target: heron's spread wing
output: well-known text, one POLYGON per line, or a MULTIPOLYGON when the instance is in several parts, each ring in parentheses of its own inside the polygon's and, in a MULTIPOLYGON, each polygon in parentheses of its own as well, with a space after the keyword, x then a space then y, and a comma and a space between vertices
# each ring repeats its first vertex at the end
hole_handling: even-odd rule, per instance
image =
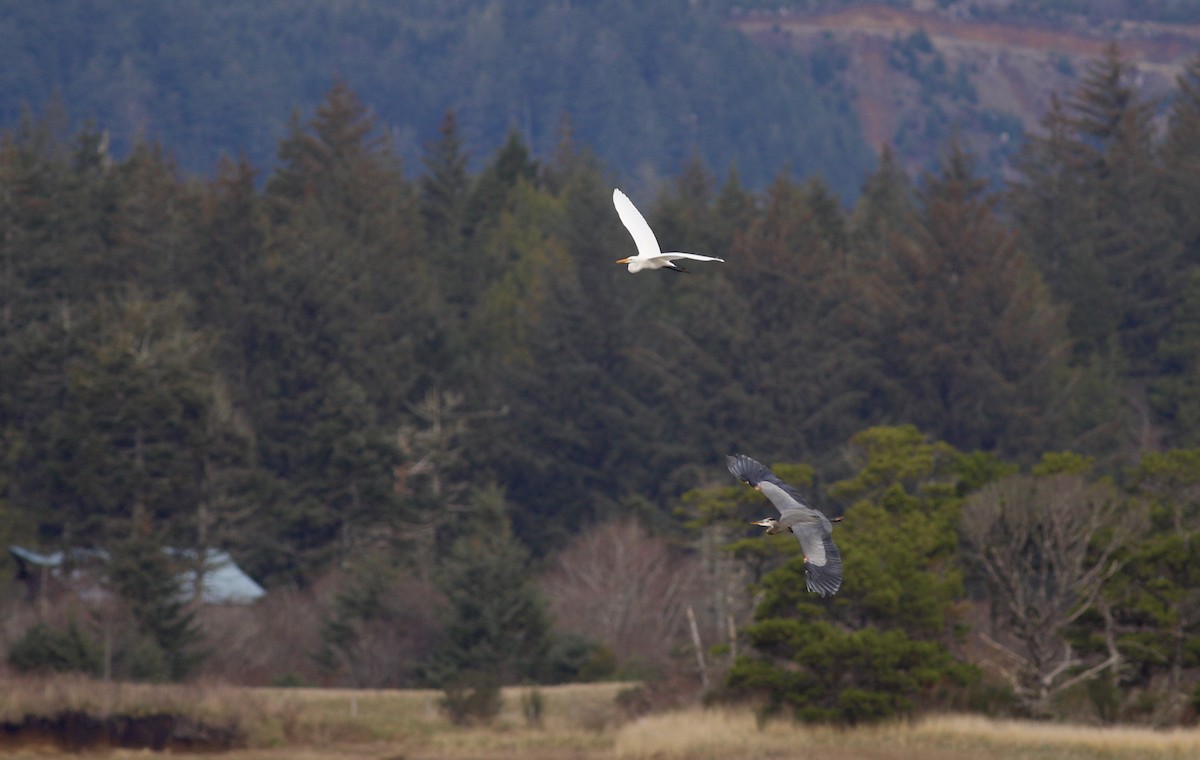
POLYGON ((792 530, 800 544, 806 559, 806 583, 808 591, 817 593, 823 596, 835 594, 840 587, 842 579, 842 562, 839 550, 833 541, 831 533, 818 524, 805 522, 793 525, 792 530))
POLYGON ((842 579, 842 563, 840 553, 832 538, 832 525, 822 513, 806 505, 797 491, 776 476, 764 465, 745 455, 727 456, 727 466, 732 474, 752 486, 757 486, 780 511, 780 525, 790 528, 800 544, 806 560, 806 584, 809 591, 825 596, 835 594, 840 587, 842 579))
POLYGON ((748 456, 740 455, 727 456, 727 467, 732 474, 753 487, 757 487, 764 483, 772 485, 776 488, 761 488, 762 493, 768 497, 781 513, 788 509, 804 509, 816 513, 804 501, 800 494, 791 486, 774 475, 769 468, 748 456))
POLYGON ((613 202, 621 220, 628 230, 634 240, 640 256, 647 257, 657 256, 661 254, 661 248, 652 230, 642 215, 626 195, 618 189, 613 190, 613 202))
POLYGON ((724 262, 724 259, 715 257, 689 253, 679 252, 670 252, 661 254, 658 258, 662 258, 669 261, 681 258, 700 261, 707 261, 724 262))

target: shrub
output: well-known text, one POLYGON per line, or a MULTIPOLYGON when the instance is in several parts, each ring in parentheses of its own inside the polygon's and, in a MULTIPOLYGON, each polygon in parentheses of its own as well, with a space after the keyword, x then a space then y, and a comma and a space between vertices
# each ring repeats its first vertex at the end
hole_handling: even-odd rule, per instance
POLYGON ((540 690, 535 687, 522 694, 521 699, 522 712, 528 725, 532 727, 541 727, 544 708, 544 699, 540 690))
POLYGON ((102 668, 102 655, 94 643, 73 620, 61 631, 55 630, 40 622, 31 627, 13 645, 8 656, 8 663, 21 672, 80 672, 92 675, 99 675, 102 668))
POLYGON ((301 688, 306 687, 310 684, 302 676, 293 672, 289 672, 273 677, 270 682, 271 686, 279 688, 301 688))
POLYGON ((727 689, 730 696, 756 696, 765 701, 764 708, 768 714, 790 710, 794 717, 805 722, 828 722, 849 725, 872 722, 912 712, 921 697, 937 687, 966 687, 978 677, 973 669, 955 662, 946 649, 937 642, 911 639, 902 631, 881 632, 871 628, 848 633, 825 622, 780 619, 757 622, 746 630, 755 648, 766 656, 740 657, 728 676, 727 689))
POLYGON ((440 705, 454 724, 464 725, 476 722, 488 723, 499 713, 502 703, 502 695, 499 681, 494 675, 475 672, 466 672, 456 677, 446 685, 440 705))
POLYGON ((590 682, 603 680, 613 677, 617 670, 616 657, 608 647, 590 640, 578 634, 568 632, 553 635, 543 666, 537 675, 539 682, 549 684, 575 682, 590 682))

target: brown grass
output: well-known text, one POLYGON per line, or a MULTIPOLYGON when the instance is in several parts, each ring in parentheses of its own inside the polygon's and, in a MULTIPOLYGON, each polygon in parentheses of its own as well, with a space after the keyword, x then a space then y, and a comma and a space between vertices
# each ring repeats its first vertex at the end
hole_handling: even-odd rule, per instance
POLYGON ((694 710, 640 719, 619 729, 613 754, 620 759, 650 758, 669 759, 805 757, 809 760, 852 758, 978 760, 985 758, 1034 760, 1188 760, 1200 757, 1200 731, 1192 729, 1166 732, 1134 727, 1100 728, 1019 721, 998 721, 976 716, 934 716, 919 720, 845 730, 774 721, 760 727, 749 711, 694 710))
MULTIPOLYGON (((248 748, 225 755, 230 758, 300 757, 301 747, 312 757, 354 757, 365 751, 371 757, 433 757, 442 758, 602 756, 592 753, 609 751, 620 715, 614 698, 628 683, 539 687, 544 703, 540 727, 529 726, 522 712, 521 699, 531 691, 526 687, 504 688, 501 713, 489 725, 464 728, 452 725, 438 707, 442 692, 430 690, 275 689, 193 685, 143 685, 107 683, 79 677, 23 678, 5 678, 0 693, 0 721, 18 722, 27 716, 52 716, 73 710, 99 717, 167 712, 238 730, 248 748)), ((4 753, 4 760, 19 758, 20 754, 4 753)), ((122 757, 120 750, 105 757, 122 757)))
MULTIPOLYGON (((993 720, 974 716, 932 716, 920 720, 844 730, 773 721, 760 726, 749 709, 716 710, 688 709, 624 722, 614 700, 627 683, 539 687, 545 704, 541 727, 528 726, 520 710, 524 687, 505 688, 502 711, 491 725, 462 728, 452 725, 437 707, 441 692, 425 690, 251 689, 213 686, 153 686, 100 683, 83 679, 47 679, 6 679, 0 694, 0 721, 79 708, 98 715, 133 714, 167 710, 214 722, 235 721, 244 728, 250 747, 221 755, 224 760, 350 760, 358 758, 425 760, 487 760, 505 758, 601 760, 744 758, 804 758, 810 760, 1180 760, 1200 757, 1200 730, 1157 731, 1133 727, 1103 728, 993 720)), ((3 760, 54 757, 42 748, 6 753, 3 760)), ((103 757, 116 759, 153 756, 143 751, 105 750, 103 757)), ((175 760, 214 756, 170 753, 175 760)))
POLYGON ((240 716, 250 720, 261 717, 258 701, 245 689, 199 685, 162 685, 104 682, 81 676, 68 675, 47 677, 9 676, 3 677, 3 686, 0 690, 0 721, 16 721, 30 715, 45 716, 68 711, 84 712, 97 717, 120 715, 136 716, 159 712, 167 712, 199 718, 235 718, 240 716))
POLYGON ((613 733, 620 718, 615 695, 632 684, 608 683, 538 687, 545 701, 540 727, 529 726, 521 710, 521 698, 531 690, 527 687, 504 688, 501 713, 488 725, 464 727, 453 726, 438 707, 443 692, 432 690, 257 689, 251 691, 272 706, 270 712, 289 712, 288 733, 291 740, 306 743, 335 743, 347 741, 398 742, 406 746, 427 748, 439 757, 475 756, 476 750, 517 752, 543 746, 589 751, 601 746, 611 746, 613 733))
POLYGON ((67 675, 39 678, 25 676, 3 675, 0 690, 0 722, 19 725, 28 718, 54 718, 65 713, 82 713, 101 720, 114 717, 141 717, 164 714, 190 719, 195 726, 204 727, 237 744, 279 741, 283 736, 277 715, 272 713, 262 701, 244 689, 206 685, 162 685, 104 682, 80 676, 67 675), (264 735, 273 730, 275 735, 264 735))

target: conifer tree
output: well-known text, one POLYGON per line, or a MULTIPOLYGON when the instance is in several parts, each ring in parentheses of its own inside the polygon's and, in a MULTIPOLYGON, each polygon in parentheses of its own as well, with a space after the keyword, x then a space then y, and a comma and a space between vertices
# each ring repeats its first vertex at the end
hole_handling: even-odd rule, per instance
POLYGON ((249 398, 251 370, 256 361, 254 342, 257 323, 267 317, 263 312, 263 291, 268 275, 266 242, 268 235, 268 221, 262 200, 255 187, 256 170, 242 157, 236 162, 224 158, 218 165, 215 178, 206 189, 203 200, 198 261, 189 289, 196 301, 199 321, 218 329, 223 336, 218 351, 226 376, 235 388, 238 401, 243 402, 249 398))
POLYGON ((339 82, 305 128, 296 123, 291 136, 280 145, 281 169, 267 184, 267 200, 273 223, 266 257, 270 276, 259 284, 254 307, 272 316, 253 325, 244 346, 260 369, 250 374, 248 393, 255 415, 261 461, 273 484, 264 526, 275 535, 260 544, 265 566, 302 584, 336 556, 354 552, 363 530, 363 515, 394 510, 390 468, 395 462, 394 447, 386 443, 385 423, 398 420, 407 396, 427 370, 415 360, 420 347, 434 345, 430 283, 413 245, 414 206, 398 165, 384 141, 375 134, 375 120, 350 89, 339 82))
POLYGON ((1153 143, 1152 105, 1141 100, 1133 83, 1134 68, 1122 58, 1114 43, 1102 58, 1089 68, 1072 105, 1076 114, 1073 123, 1084 145, 1085 173, 1095 192, 1096 257, 1106 274, 1114 300, 1109 306, 1117 315, 1117 335, 1135 376, 1155 371, 1157 343, 1165 330, 1171 309, 1178 300, 1179 247, 1169 236, 1170 226, 1162 208, 1153 143))
POLYGON ((1180 293, 1170 315, 1170 323, 1159 345, 1159 371, 1151 386, 1151 399, 1154 409, 1167 426, 1169 442, 1179 445, 1195 445, 1200 439, 1196 434, 1200 411, 1196 390, 1197 363, 1196 343, 1200 326, 1200 284, 1195 271, 1200 259, 1200 220, 1195 211, 1200 186, 1197 179, 1200 175, 1200 57, 1196 57, 1177 81, 1177 91, 1171 108, 1169 125, 1161 151, 1163 187, 1163 206, 1171 220, 1172 238, 1180 247, 1181 260, 1180 293))
POLYGON ((194 186, 181 182, 173 159, 160 145, 139 141, 134 147, 131 155, 116 168, 117 195, 112 217, 111 244, 100 266, 105 268, 96 273, 103 281, 132 283, 148 296, 155 298, 169 298, 184 290, 197 264, 195 226, 198 207, 194 186))
POLYGON ((538 163, 532 159, 528 148, 517 131, 510 131, 505 141, 494 157, 476 178, 466 203, 465 216, 468 229, 473 229, 486 219, 494 219, 506 207, 509 195, 519 181, 534 182, 539 174, 538 163))
POLYGON ((1177 87, 1169 114, 1170 119, 1161 152, 1164 192, 1164 204, 1173 221, 1176 232, 1175 236, 1183 246, 1183 254, 1186 264, 1193 266, 1200 262, 1200 220, 1195 212, 1195 199, 1200 191, 1200 106, 1200 56, 1196 56, 1177 80, 1177 87))
POLYGON ((739 173, 736 166, 731 166, 714 202, 714 209, 716 220, 716 229, 714 235, 714 251, 728 251, 733 247, 736 237, 744 231, 750 223, 755 211, 755 197, 742 185, 739 173))
POLYGON ((1135 376, 1154 371, 1157 346, 1178 293, 1179 251, 1168 236, 1170 227, 1163 213, 1154 153, 1151 105, 1140 100, 1133 82, 1133 69, 1114 44, 1089 67, 1080 86, 1063 107, 1052 110, 1044 122, 1047 134, 1034 140, 1021 165, 1024 177, 1013 200, 1033 254, 1045 272, 1053 292, 1071 307, 1070 325, 1080 358, 1118 347, 1135 376))
MULTIPOLYGON (((672 184, 672 192, 664 194, 655 206, 651 225, 662 242, 670 239, 671 250, 690 251, 700 253, 717 250, 716 227, 717 218, 713 211, 715 179, 698 156, 692 156, 686 161, 672 184)), ((721 253, 712 253, 708 255, 721 257, 721 253)))
POLYGON ((890 145, 885 145, 880 154, 876 168, 866 179, 850 220, 851 256, 854 261, 874 262, 885 256, 894 239, 909 234, 915 209, 912 187, 907 175, 899 164, 890 145))
POLYGON ((890 379, 891 414, 931 429, 940 438, 966 449, 998 450, 1018 456, 1044 447, 1054 440, 1053 411, 1056 400, 1052 392, 1064 376, 1067 341, 1061 317, 1035 269, 993 213, 997 199, 986 194, 984 181, 974 174, 972 158, 954 142, 938 173, 926 176, 919 194, 920 209, 912 237, 879 262, 880 322, 876 353, 886 363, 882 374, 890 379))
POLYGON ((134 298, 99 311, 102 327, 94 332, 91 346, 70 359, 66 406, 67 418, 77 431, 76 463, 64 485, 82 511, 62 517, 74 524, 74 536, 87 536, 102 547, 106 540, 124 537, 148 524, 168 527, 165 534, 173 539, 194 539, 192 528, 201 490, 198 478, 207 445, 203 415, 212 403, 212 377, 207 355, 212 337, 185 327, 185 306, 178 300, 159 302, 134 298))
POLYGON ((113 544, 107 576, 108 583, 126 603, 139 630, 145 636, 149 650, 126 652, 127 667, 134 680, 180 680, 186 678, 208 653, 201 648, 202 633, 195 619, 195 613, 181 597, 181 589, 176 579, 179 567, 165 551, 158 537, 143 527, 133 534, 113 544))
MULTIPOLYGON (((719 312, 704 321, 723 326, 718 335, 729 342, 719 346, 698 335, 735 374, 735 382, 722 388, 707 388, 708 404, 723 406, 732 417, 725 432, 742 446, 745 430, 756 429, 756 447, 761 450, 816 455, 816 441, 857 417, 856 399, 839 394, 830 379, 858 371, 844 365, 854 350, 837 345, 848 337, 842 328, 843 309, 849 305, 842 278, 841 253, 836 248, 840 234, 827 239, 825 231, 832 223, 820 191, 812 197, 808 189, 780 176, 767 191, 761 211, 737 239, 728 257, 738 265, 723 271, 730 285, 719 312)), ((838 430, 847 436, 851 429, 838 430)))
POLYGON ((1188 279, 1170 329, 1160 343, 1159 350, 1163 365, 1162 372, 1155 378, 1151 391, 1151 399, 1159 415, 1168 422, 1172 433, 1169 440, 1178 445, 1190 446, 1200 444, 1200 356, 1200 271, 1194 270, 1188 279))
POLYGON ((1046 280, 1055 299, 1069 307, 1068 324, 1077 357, 1083 358, 1105 350, 1116 330, 1116 315, 1109 307, 1111 300, 1110 287, 1095 252, 1096 231, 1085 191, 1086 183, 1077 168, 1083 163, 1082 150, 1062 100, 1054 97, 1050 110, 1042 119, 1044 134, 1032 136, 1019 157, 1018 164, 1022 177, 1014 187, 1010 200, 1024 243, 1046 280))
POLYGON ((432 252, 457 262, 460 255, 466 221, 466 207, 470 184, 467 168, 468 157, 465 153, 455 111, 447 111, 439 126, 437 139, 427 144, 424 160, 425 172, 420 181, 420 210, 424 225, 425 239, 432 252))
MULTIPOLYGON (((1186 671, 1200 637, 1200 504, 1195 496, 1200 480, 1200 449, 1175 449, 1167 452, 1147 452, 1130 472, 1134 495, 1146 502, 1150 530, 1122 556, 1124 569, 1110 580, 1105 591, 1106 600, 1111 606, 1118 648, 1133 665, 1122 674, 1122 680, 1139 688, 1155 689, 1157 678, 1166 673, 1164 708, 1172 720, 1178 716, 1186 671)), ((1083 627, 1081 639, 1095 624, 1083 627)))
POLYGON ((867 429, 850 440, 850 449, 858 472, 830 487, 826 502, 846 504, 846 520, 834 529, 843 558, 846 579, 837 596, 827 601, 805 591, 804 563, 791 536, 778 536, 775 543, 789 559, 761 579, 762 599, 745 634, 756 652, 738 659, 728 677, 728 689, 764 699, 768 712, 790 711, 798 720, 859 724, 914 710, 918 701, 938 689, 948 692, 973 680, 975 673, 954 660, 949 649, 957 619, 953 606, 963 593, 962 579, 954 561, 957 548, 955 526, 961 501, 957 487, 966 472, 963 458, 949 444, 928 442, 914 427, 867 429))
POLYGON ((543 666, 548 649, 550 624, 545 605, 533 583, 526 550, 511 533, 505 500, 499 489, 492 487, 477 492, 472 501, 473 514, 463 522, 464 530, 441 567, 439 586, 448 600, 449 608, 442 647, 434 653, 428 674, 434 683, 445 684, 461 674, 485 675, 507 683, 533 678, 543 666))

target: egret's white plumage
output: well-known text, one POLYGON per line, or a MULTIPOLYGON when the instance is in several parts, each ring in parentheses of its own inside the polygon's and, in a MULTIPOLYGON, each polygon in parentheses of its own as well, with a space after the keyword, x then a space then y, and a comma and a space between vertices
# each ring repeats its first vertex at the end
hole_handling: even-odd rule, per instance
POLYGON ((663 252, 652 230, 642 215, 626 195, 618 189, 613 190, 613 202, 619 216, 633 238, 638 250, 638 255, 619 260, 615 263, 628 264, 628 271, 634 273, 646 269, 657 269, 666 268, 678 271, 688 271, 673 262, 678 259, 724 262, 720 258, 681 252, 663 252))

